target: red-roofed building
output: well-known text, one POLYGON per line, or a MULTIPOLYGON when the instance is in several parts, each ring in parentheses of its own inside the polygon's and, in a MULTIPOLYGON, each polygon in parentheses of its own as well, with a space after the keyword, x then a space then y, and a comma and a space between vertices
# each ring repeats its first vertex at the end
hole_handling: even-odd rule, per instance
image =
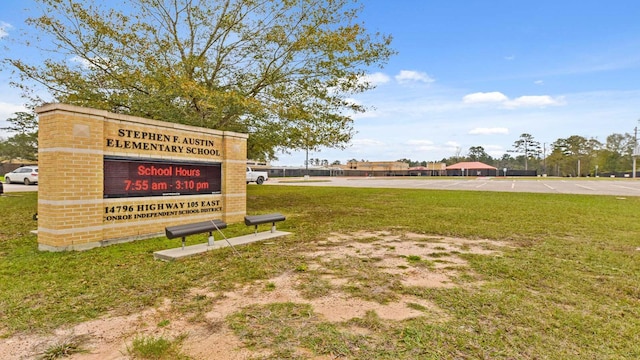
POLYGON ((450 176, 497 176, 498 172, 497 168, 480 162, 459 162, 459 163, 452 165, 446 167, 447 175, 450 176))
POLYGON ((427 166, 418 166, 409 168, 409 176, 446 176, 446 163, 433 163, 427 163, 427 166))

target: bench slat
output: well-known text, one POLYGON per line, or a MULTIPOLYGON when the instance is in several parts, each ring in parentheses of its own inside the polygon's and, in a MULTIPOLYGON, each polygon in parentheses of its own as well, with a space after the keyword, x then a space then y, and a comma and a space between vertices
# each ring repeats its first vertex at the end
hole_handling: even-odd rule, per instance
POLYGON ((170 239, 201 233, 209 232, 218 229, 223 229, 227 227, 226 223, 220 220, 216 219, 216 220, 207 221, 195 223, 172 226, 165 228, 166 237, 170 239), (212 223, 214 221, 215 225, 212 223))
POLYGON ((285 216, 279 213, 275 213, 271 214, 258 215, 248 216, 244 217, 245 221, 245 225, 249 226, 253 225, 257 225, 267 223, 271 223, 286 220, 285 216))

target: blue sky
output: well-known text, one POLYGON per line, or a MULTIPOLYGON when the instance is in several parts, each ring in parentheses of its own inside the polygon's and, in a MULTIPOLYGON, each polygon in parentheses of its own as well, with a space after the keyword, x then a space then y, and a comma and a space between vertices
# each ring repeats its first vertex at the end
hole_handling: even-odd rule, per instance
MULTIPOLYGON (((612 133, 632 133, 640 118, 640 0, 581 1, 445 0, 436 1, 416 0, 366 0, 361 19, 369 30, 393 35, 393 48, 398 52, 383 69, 371 68, 370 79, 378 84, 375 90, 356 96, 354 100, 372 109, 354 118, 356 134, 347 150, 327 149, 311 153, 310 157, 345 162, 352 158, 376 161, 389 161, 404 158, 433 161, 459 154, 465 155, 471 146, 483 146, 490 155, 498 157, 509 150, 522 133, 529 133, 538 141, 549 144, 559 138, 578 135, 603 141, 612 133)), ((4 0, 0 21, 0 43, 5 57, 35 56, 35 52, 12 48, 10 41, 24 25, 24 17, 38 15, 31 0, 4 0)), ((0 120, 20 110, 21 101, 16 90, 7 87, 8 72, 4 68, 0 74, 0 120)), ((275 164, 296 166, 303 165, 305 153, 282 154, 275 164)))

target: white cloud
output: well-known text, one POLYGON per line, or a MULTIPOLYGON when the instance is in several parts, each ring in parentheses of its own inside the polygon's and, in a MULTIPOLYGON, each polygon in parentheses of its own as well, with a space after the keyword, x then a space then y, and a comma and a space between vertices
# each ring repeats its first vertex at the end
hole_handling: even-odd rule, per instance
POLYGON ((505 56, 504 59, 508 61, 512 61, 515 60, 516 57, 513 55, 509 55, 511 56, 505 56))
POLYGON ((529 107, 537 107, 556 106, 560 106, 565 104, 564 98, 561 97, 553 98, 547 95, 542 95, 540 96, 522 96, 510 101, 505 102, 504 106, 508 108, 529 107))
POLYGON ((12 28, 12 25, 8 23, 0 21, 0 39, 6 37, 8 34, 8 30, 12 28))
POLYGON ((88 69, 93 67, 93 64, 86 59, 76 56, 75 56, 70 59, 71 62, 80 64, 83 68, 88 69))
POLYGON ((504 147, 499 145, 483 144, 485 145, 481 145, 489 155, 496 158, 500 158, 505 152, 504 147))
POLYGON ((534 84, 539 85, 543 85, 544 83, 544 81, 542 80, 538 80, 534 81, 534 84))
MULTIPOLYGON (((24 107, 25 106, 4 102, 0 102, 0 127, 5 127, 9 125, 5 120, 13 117, 16 112, 28 112, 29 110, 24 107)), ((2 135, 0 135, 0 139, 6 136, 12 135, 5 130, 2 130, 2 135)))
POLYGON ((359 80, 366 82, 374 86, 387 83, 391 80, 389 76, 385 74, 380 72, 376 72, 376 73, 367 74, 359 80))
POLYGON ((469 131, 469 134, 476 135, 483 135, 502 134, 508 134, 509 132, 508 128, 498 127, 494 128, 475 128, 469 131))
POLYGON ((476 93, 468 94, 463 97, 463 102, 468 104, 479 103, 488 103, 503 102, 508 101, 508 97, 503 94, 504 93, 498 92, 478 92, 476 93))
POLYGON ((24 106, 5 102, 0 102, 0 117, 1 119, 5 119, 13 116, 14 113, 19 112, 26 112, 28 111, 24 106))
POLYGON ((350 117, 355 120, 366 119, 373 119, 381 117, 382 115, 380 112, 375 109, 366 109, 365 112, 361 112, 353 113, 350 117))
POLYGON ((409 140, 408 139, 407 144, 412 145, 433 145, 433 141, 427 140, 409 140))
POLYGON ((406 145, 412 146, 414 150, 421 151, 431 151, 437 149, 437 147, 432 141, 428 140, 408 140, 406 145))
POLYGON ((401 70, 399 74, 394 77, 399 83, 416 82, 433 83, 435 80, 427 74, 422 72, 413 71, 407 70, 401 70))
POLYGON ((386 144, 384 142, 373 139, 353 139, 351 144, 355 147, 365 147, 382 146, 386 144))
POLYGON ((486 144, 481 146, 487 151, 504 151, 502 146, 501 145, 497 145, 486 144))
POLYGON ((500 103, 505 108, 514 109, 524 107, 535 107, 558 106, 565 105, 566 103, 563 97, 552 97, 548 95, 522 96, 512 100, 510 100, 507 96, 500 92, 478 92, 463 96, 463 103, 467 104, 500 103))

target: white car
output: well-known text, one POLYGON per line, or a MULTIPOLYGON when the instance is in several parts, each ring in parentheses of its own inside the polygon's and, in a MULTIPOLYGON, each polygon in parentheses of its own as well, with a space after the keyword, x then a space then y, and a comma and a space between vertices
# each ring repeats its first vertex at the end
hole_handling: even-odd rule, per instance
POLYGON ((5 183, 23 183, 26 185, 34 184, 38 183, 38 166, 25 166, 15 169, 15 170, 4 175, 5 183))
POLYGON ((259 185, 263 184, 264 182, 268 180, 268 173, 266 172, 257 171, 253 171, 252 168, 248 167, 246 169, 246 183, 249 184, 250 182, 254 182, 259 185))

